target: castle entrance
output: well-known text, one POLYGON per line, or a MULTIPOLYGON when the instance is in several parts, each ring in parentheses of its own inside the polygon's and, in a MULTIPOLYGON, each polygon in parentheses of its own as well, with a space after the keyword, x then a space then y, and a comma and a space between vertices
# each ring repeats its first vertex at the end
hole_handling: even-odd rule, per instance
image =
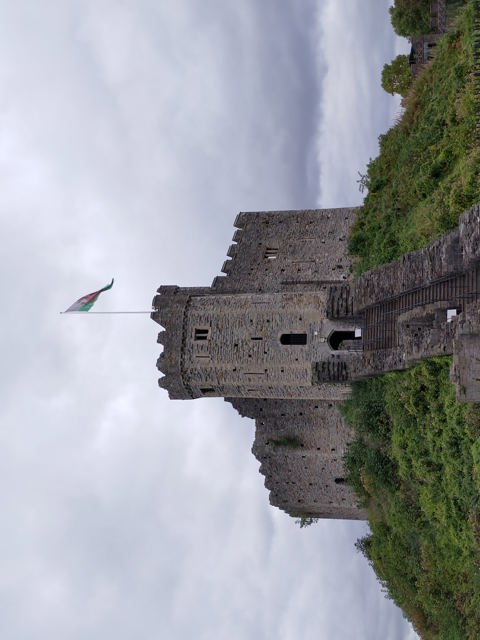
POLYGON ((330 348, 334 351, 342 351, 361 350, 361 338, 356 337, 354 329, 350 331, 340 330, 335 330, 329 335, 327 342, 330 348))

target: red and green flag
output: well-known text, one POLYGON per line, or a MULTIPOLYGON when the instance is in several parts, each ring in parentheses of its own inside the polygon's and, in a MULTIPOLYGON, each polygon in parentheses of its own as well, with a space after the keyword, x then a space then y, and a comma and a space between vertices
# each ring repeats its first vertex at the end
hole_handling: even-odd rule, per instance
POLYGON ((71 312, 88 312, 94 304, 102 292, 106 291, 112 288, 114 281, 113 277, 111 283, 102 288, 97 291, 88 294, 82 297, 72 304, 64 313, 71 312))

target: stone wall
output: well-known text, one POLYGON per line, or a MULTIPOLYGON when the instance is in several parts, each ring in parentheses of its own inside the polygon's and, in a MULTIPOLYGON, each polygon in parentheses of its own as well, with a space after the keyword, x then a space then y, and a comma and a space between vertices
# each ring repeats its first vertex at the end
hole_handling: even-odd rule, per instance
POLYGON ((446 0, 433 0, 431 3, 431 7, 430 11, 431 17, 431 26, 432 32, 440 34, 444 34, 447 29, 447 15, 446 0))
POLYGON ((460 271, 464 268, 459 228, 457 228, 436 239, 423 249, 407 253, 397 261, 372 269, 364 273, 355 281, 353 289, 353 315, 361 314, 362 310, 369 306, 423 286, 434 281, 460 271))
POLYGON ((347 249, 348 236, 356 215, 356 208, 341 208, 337 209, 239 213, 235 221, 236 231, 233 237, 234 242, 228 250, 229 259, 224 263, 222 270, 227 275, 215 278, 212 287, 216 292, 297 291, 314 291, 323 284, 340 283, 352 277, 351 261, 347 249))
POLYGON ((352 325, 341 321, 333 322, 327 319, 325 311, 327 292, 325 287, 314 293, 270 293, 198 296, 191 298, 186 316, 182 366, 185 384, 191 389, 194 397, 207 395, 243 397, 298 398, 322 398, 337 399, 345 396, 346 390, 341 385, 313 384, 312 364, 323 357, 331 357, 327 339, 334 328, 349 330, 352 325), (304 340, 304 344, 286 344, 281 342, 293 336, 304 340), (199 330, 205 333, 200 341, 195 337, 199 330))
POLYGON ((459 240, 463 269, 469 269, 480 260, 480 205, 476 205, 462 214, 459 219, 459 240))
POLYGON ((184 382, 183 359, 187 311, 192 295, 206 295, 210 294, 210 288, 181 288, 177 286, 161 286, 152 302, 152 307, 156 310, 151 313, 151 318, 166 329, 158 334, 158 341, 164 348, 157 361, 157 368, 165 376, 159 379, 159 386, 167 390, 171 399, 189 399, 193 397, 192 392, 184 382))
POLYGON ((353 283, 353 314, 359 316, 365 308, 379 302, 391 299, 405 292, 415 290, 452 275, 468 271, 480 260, 480 204, 460 214, 458 227, 435 239, 424 248, 404 254, 400 259, 365 272, 353 283))
POLYGON ((165 349, 158 360, 158 369, 165 374, 158 382, 175 399, 209 396, 339 399, 346 396, 346 386, 324 384, 315 377, 315 363, 325 358, 328 337, 336 327, 339 331, 352 329, 352 318, 329 318, 326 307, 331 286, 352 282, 352 263, 347 251, 348 234, 355 218, 356 208, 242 213, 236 219, 235 243, 230 247, 223 271, 229 275, 216 278, 211 288, 161 287, 153 302, 155 310, 151 317, 166 329, 158 336, 165 349), (304 334, 306 345, 286 344, 281 340, 290 334, 304 334))
POLYGON ((480 302, 477 301, 468 306, 458 319, 451 323, 456 329, 454 341, 454 354, 451 372, 451 377, 457 388, 457 400, 465 402, 480 402, 480 302))
POLYGON ((480 284, 480 206, 463 213, 457 228, 430 243, 426 248, 406 254, 400 260, 369 271, 353 282, 346 243, 356 210, 348 209, 239 214, 229 261, 222 268, 226 275, 215 279, 211 288, 160 287, 154 299, 152 318, 166 329, 159 334, 159 342, 165 346, 157 364, 164 377, 158 382, 174 398, 192 398, 211 395, 225 396, 242 415, 256 419, 256 433, 253 451, 259 462, 272 503, 294 516, 359 519, 364 517, 343 477, 342 456, 352 434, 338 411, 338 401, 348 393, 348 381, 405 368, 420 358, 455 352, 452 372, 461 400, 480 401, 480 310, 476 300, 480 284), (388 302, 380 318, 388 319, 394 338, 389 347, 355 352, 350 334, 357 322, 361 324, 368 314, 384 306, 388 302), (436 287, 458 277, 463 279, 460 287, 447 294, 436 294, 436 287), (446 322, 446 308, 453 303, 463 313, 451 323, 446 322), (337 330, 348 345, 333 347, 332 336, 337 330), (284 335, 304 335, 300 345, 283 341, 284 335))
POLYGON ((344 480, 343 457, 347 444, 352 438, 352 432, 339 412, 337 403, 324 401, 247 399, 228 399, 242 416, 254 418, 256 424, 255 439, 252 451, 260 463, 260 471, 265 477, 265 486, 270 492, 270 502, 293 516, 300 516, 345 519, 365 519, 365 514, 358 506, 354 494, 344 480))
POLYGON ((447 289, 448 279, 459 282, 448 293, 434 297, 434 301, 416 307, 398 315, 395 322, 396 346, 389 350, 366 351, 350 365, 351 379, 381 374, 387 371, 404 369, 421 359, 454 354, 452 378, 457 388, 457 398, 461 401, 480 401, 480 386, 477 361, 480 356, 480 316, 478 299, 480 292, 480 204, 460 214, 458 227, 436 239, 423 249, 405 254, 399 260, 364 273, 353 285, 353 313, 362 318, 368 309, 377 304, 394 299, 403 294, 405 298, 414 297, 423 290, 420 299, 427 298, 427 287, 441 289, 442 281, 447 289), (447 308, 456 308, 460 315, 447 323, 447 308))

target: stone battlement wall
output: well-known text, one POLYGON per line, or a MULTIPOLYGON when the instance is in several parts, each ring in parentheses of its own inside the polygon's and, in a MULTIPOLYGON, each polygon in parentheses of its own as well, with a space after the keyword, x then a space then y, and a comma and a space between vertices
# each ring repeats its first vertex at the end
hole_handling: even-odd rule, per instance
POLYGON ((479 401, 480 321, 478 294, 480 287, 480 205, 461 214, 458 227, 430 243, 426 248, 406 254, 401 259, 370 271, 354 281, 346 245, 356 209, 341 209, 239 214, 230 257, 222 269, 227 275, 215 279, 211 288, 160 287, 154 299, 152 318, 166 329, 158 335, 164 350, 157 363, 164 376, 158 383, 174 398, 192 398, 208 395, 224 395, 242 415, 255 419, 256 431, 253 452, 259 461, 272 504, 295 516, 360 519, 364 517, 343 477, 343 454, 352 434, 338 410, 338 402, 349 393, 348 381, 405 368, 420 358, 455 353, 452 374, 459 390, 459 399, 479 401), (358 322, 363 329, 363 350, 359 351, 352 334, 358 322), (458 318, 447 324, 446 309, 452 306, 461 312, 458 318))
POLYGON ((325 401, 248 399, 228 399, 242 416, 255 418, 256 424, 255 439, 252 451, 260 463, 260 471, 265 477, 265 487, 270 490, 270 502, 293 516, 302 516, 344 519, 365 519, 365 514, 358 506, 353 492, 344 480, 343 457, 347 444, 352 438, 352 432, 339 412, 337 403, 325 401))
MULTIPOLYGON (((230 247, 223 271, 229 275, 216 278, 211 288, 161 287, 153 302, 155 310, 151 317, 166 329, 159 334, 159 341, 165 347, 156 364, 164 376, 158 383, 175 399, 193 398, 206 396, 327 398, 334 399, 345 397, 346 389, 325 384, 312 385, 314 373, 312 363, 321 360, 328 336, 334 329, 326 310, 331 285, 352 281, 352 265, 347 249, 348 236, 356 214, 356 208, 337 209, 239 213, 236 219, 235 243, 230 247), (308 346, 279 345, 282 334, 306 334, 308 346)), ((337 330, 351 330, 351 320, 336 320, 337 330)))
POLYGON ((365 308, 378 302, 392 298, 406 291, 410 291, 435 280, 452 274, 462 269, 463 262, 460 245, 460 234, 457 228, 436 239, 423 249, 407 253, 398 260, 393 262, 370 270, 364 273, 355 281, 353 289, 353 314, 358 314, 365 308))
POLYGON ((476 205, 462 214, 459 219, 459 240, 462 258, 463 268, 467 270, 480 260, 480 205, 476 205))
POLYGON ((458 227, 434 240, 422 249, 407 253, 398 260, 367 271, 355 280, 353 287, 353 313, 358 314, 368 306, 429 284, 435 281, 470 269, 480 258, 480 205, 477 205, 461 214, 458 227))
POLYGON ((454 341, 454 355, 451 370, 451 377, 457 386, 457 398, 464 402, 480 402, 480 301, 476 301, 467 307, 464 313, 456 321, 457 326, 454 341))
POLYGON ((171 399, 189 399, 193 397, 191 390, 184 384, 182 372, 183 366, 183 350, 187 308, 192 296, 210 294, 210 288, 181 288, 177 286, 160 286, 152 302, 152 307, 156 310, 151 313, 151 318, 166 329, 158 334, 157 342, 163 345, 164 349, 157 361, 157 368, 165 376, 159 379, 159 386, 167 390, 171 399))
POLYGON ((338 209, 239 213, 235 221, 236 230, 233 237, 234 242, 227 252, 228 257, 221 270, 228 275, 215 278, 211 287, 217 292, 268 291, 311 291, 322 284, 339 283, 351 278, 351 261, 347 249, 348 236, 356 215, 356 208, 336 208, 338 209))
MULTIPOLYGON (((326 286, 314 293, 297 292, 220 295, 214 294, 192 298, 188 310, 182 343, 184 380, 196 398, 205 395, 270 398, 326 398, 337 399, 345 396, 345 389, 340 386, 312 384, 312 363, 323 357, 331 357, 327 339, 335 325, 325 317, 327 293, 326 286), (305 344, 281 344, 282 336, 293 334, 304 335, 305 344), (206 332, 206 339, 196 340, 195 335, 199 328, 206 332)), ((339 327, 348 330, 349 324, 338 322, 339 327)))

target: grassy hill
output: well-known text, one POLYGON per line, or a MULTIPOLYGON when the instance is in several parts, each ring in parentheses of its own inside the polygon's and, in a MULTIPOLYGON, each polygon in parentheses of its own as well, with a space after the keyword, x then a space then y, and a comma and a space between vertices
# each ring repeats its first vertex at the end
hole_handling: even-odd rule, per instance
MULTIPOLYGON (((357 434, 346 455, 348 477, 369 515, 371 534, 357 543, 360 550, 366 555, 384 586, 424 639, 480 639, 480 407, 457 403, 448 375, 450 360, 446 358, 423 362, 407 372, 388 375, 354 384, 352 397, 344 406, 345 415, 357 434)), ((449 31, 438 46, 435 60, 419 75, 405 100, 405 111, 397 124, 380 138, 380 155, 370 163, 362 182, 369 189, 350 240, 350 251, 358 256, 357 272, 396 258, 405 252, 426 245, 431 239, 456 225, 459 213, 480 201, 480 145, 476 132, 479 109, 474 52, 474 11, 477 3, 472 0, 462 7, 449 31)))
POLYGON ((475 140, 478 97, 473 70, 474 60, 473 1, 463 9, 449 32, 438 45, 435 59, 417 78, 412 89, 405 99, 405 111, 399 122, 380 138, 380 155, 370 163, 362 182, 369 190, 350 241, 350 251, 359 257, 357 268, 359 272, 394 259, 407 251, 425 246, 429 240, 455 226, 460 213, 479 200, 480 147, 475 140))

